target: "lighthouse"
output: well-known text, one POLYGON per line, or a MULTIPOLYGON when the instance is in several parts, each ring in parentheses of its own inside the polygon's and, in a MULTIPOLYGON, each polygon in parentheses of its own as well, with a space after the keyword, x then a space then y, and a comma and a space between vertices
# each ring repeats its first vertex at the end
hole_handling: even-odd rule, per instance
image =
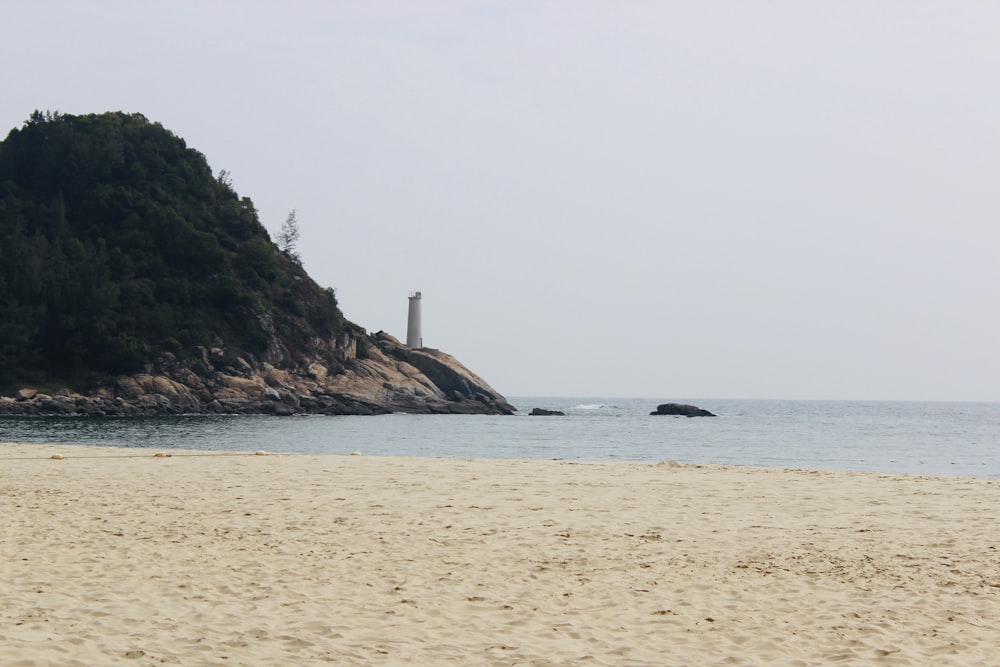
POLYGON ((421 325, 421 291, 410 292, 409 299, 408 318, 406 344, 408 347, 418 349, 423 347, 421 325))

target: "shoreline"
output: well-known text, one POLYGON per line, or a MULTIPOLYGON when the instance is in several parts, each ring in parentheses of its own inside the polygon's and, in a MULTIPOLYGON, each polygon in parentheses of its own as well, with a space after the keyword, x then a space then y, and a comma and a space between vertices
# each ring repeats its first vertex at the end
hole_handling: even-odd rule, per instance
POLYGON ((17 457, 24 460, 51 458, 51 454, 61 454, 62 459, 77 458, 161 458, 203 456, 224 456, 328 457, 363 456, 382 459, 498 462, 528 462, 615 466, 619 464, 645 466, 667 465, 673 467, 726 470, 727 469, 853 475, 926 479, 995 481, 1000 485, 1000 474, 968 474, 864 469, 772 466, 759 464, 678 461, 670 459, 653 460, 631 459, 589 459, 512 457, 504 458, 473 455, 436 455, 404 454, 356 451, 330 452, 317 452, 270 450, 206 449, 177 447, 172 445, 154 446, 139 445, 127 446, 115 444, 80 444, 53 442, 0 442, 0 462, 4 459, 2 447, 10 446, 45 449, 46 455, 17 457), (120 452, 103 456, 60 453, 57 448, 64 448, 70 452, 77 448, 100 451, 104 450, 120 452))
POLYGON ((863 408, 836 401, 823 408, 802 408, 803 402, 764 401, 754 407, 745 401, 702 403, 720 416, 709 420, 651 417, 647 401, 620 401, 575 411, 581 405, 569 399, 542 404, 568 413, 564 418, 537 417, 384 415, 376 418, 307 416, 288 418, 240 415, 157 418, 0 418, 0 440, 115 446, 182 447, 212 450, 240 449, 345 454, 357 449, 367 455, 438 456, 453 458, 510 458, 657 462, 665 458, 695 464, 715 464, 798 469, 852 470, 954 477, 1000 479, 1000 450, 991 445, 1000 437, 1000 409, 936 404, 916 408, 898 403, 865 403, 863 408))
POLYGON ((1000 480, 977 478, 691 464, 289 454, 171 450, 159 459, 151 449, 0 443, 0 490, 9 530, 0 548, 9 598, 0 614, 0 663, 90 665, 140 659, 137 664, 346 664, 353 665, 566 664, 629 665, 854 663, 986 665, 994 663, 1000 627, 993 619, 1000 596, 999 554, 992 545, 1000 480))

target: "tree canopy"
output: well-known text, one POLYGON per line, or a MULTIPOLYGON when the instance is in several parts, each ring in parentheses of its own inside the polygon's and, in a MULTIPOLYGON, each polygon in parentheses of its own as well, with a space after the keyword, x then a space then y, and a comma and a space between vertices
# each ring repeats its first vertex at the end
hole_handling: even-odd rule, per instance
POLYGON ((9 132, 0 149, 0 389, 22 383, 64 382, 73 385, 90 385, 117 374, 138 372, 162 351, 191 356, 194 346, 221 346, 244 355, 261 354, 276 335, 293 355, 315 337, 332 337, 347 327, 331 290, 320 289, 303 271, 286 246, 284 253, 271 241, 250 199, 236 194, 225 172, 214 178, 206 158, 168 130, 138 114, 116 112, 78 116, 35 111, 22 127, 9 132))

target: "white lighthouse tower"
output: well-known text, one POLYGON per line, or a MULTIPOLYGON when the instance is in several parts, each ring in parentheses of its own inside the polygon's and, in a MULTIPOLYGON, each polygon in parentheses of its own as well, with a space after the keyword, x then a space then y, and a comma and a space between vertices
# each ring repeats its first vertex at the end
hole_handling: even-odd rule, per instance
POLYGON ((417 291, 410 293, 409 298, 408 319, 406 343, 407 347, 419 349, 423 347, 421 325, 421 292, 417 291))

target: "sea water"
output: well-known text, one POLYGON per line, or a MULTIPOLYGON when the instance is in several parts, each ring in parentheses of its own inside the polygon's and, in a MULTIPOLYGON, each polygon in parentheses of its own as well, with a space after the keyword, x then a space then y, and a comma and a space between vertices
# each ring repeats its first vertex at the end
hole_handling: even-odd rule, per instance
POLYGON ((649 415, 664 400, 646 399, 521 397, 509 399, 520 410, 516 416, 428 415, 339 416, 195 416, 146 418, 0 417, 0 441, 111 445, 142 448, 228 450, 283 452, 477 458, 508 458, 699 463, 1000 478, 1000 403, 813 401, 682 399, 716 413, 716 417, 687 418, 649 415), (528 416, 533 407, 564 411, 565 416, 528 416))

